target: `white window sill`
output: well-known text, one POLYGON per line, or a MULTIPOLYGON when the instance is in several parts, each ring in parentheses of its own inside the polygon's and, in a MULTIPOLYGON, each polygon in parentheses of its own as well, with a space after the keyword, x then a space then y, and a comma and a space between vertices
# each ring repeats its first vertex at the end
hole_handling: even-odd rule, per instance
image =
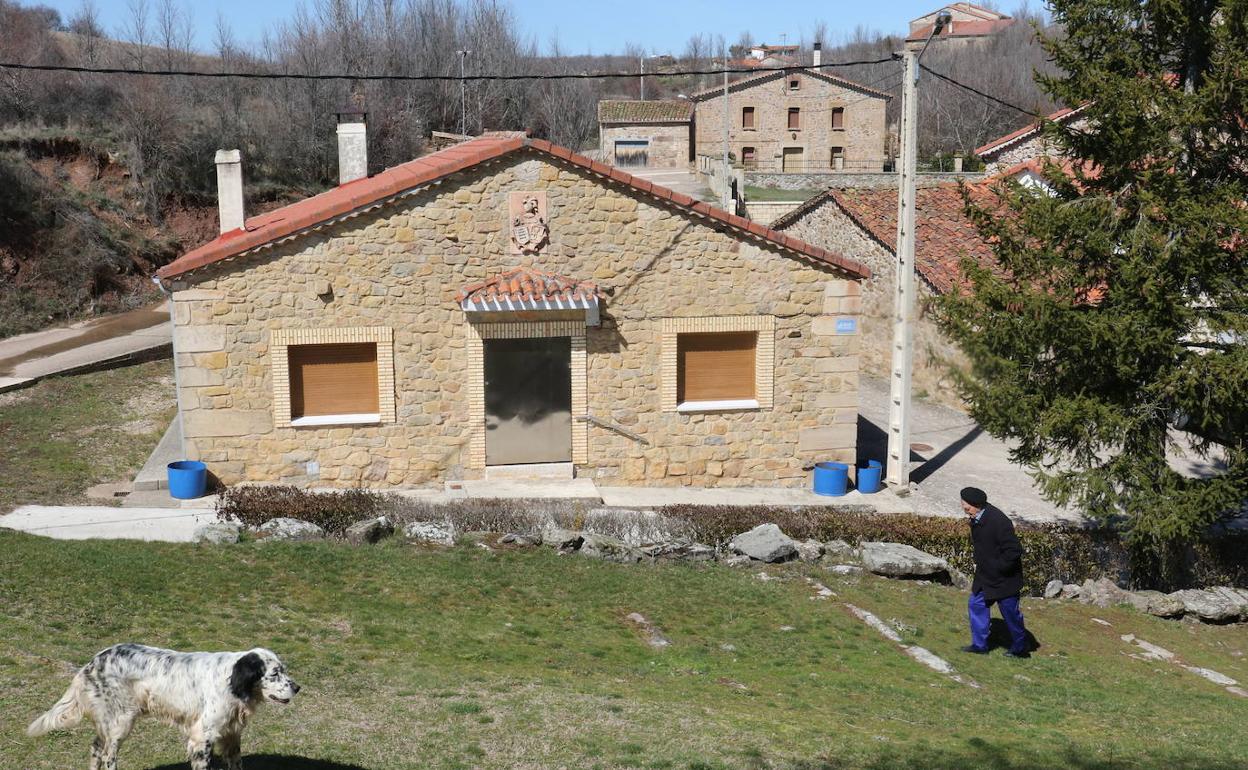
POLYGON ((327 426, 336 425, 375 424, 380 422, 380 415, 376 413, 362 413, 358 414, 323 415, 309 416, 292 419, 290 425, 294 427, 327 426))
POLYGON ((757 399, 740 399, 738 400, 696 401, 680 403, 677 407, 677 411, 683 413, 692 412, 722 411, 760 409, 757 399))

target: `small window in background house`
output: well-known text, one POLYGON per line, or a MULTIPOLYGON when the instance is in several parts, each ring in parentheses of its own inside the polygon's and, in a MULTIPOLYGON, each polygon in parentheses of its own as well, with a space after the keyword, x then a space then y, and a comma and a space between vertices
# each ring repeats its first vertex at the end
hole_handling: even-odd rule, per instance
POLYGON ((793 130, 800 130, 800 108, 794 107, 788 108, 788 129, 793 130))
POLYGON ((800 78, 789 78, 789 91, 796 91, 800 89, 801 83, 800 78))
POLYGON ((288 348, 288 356, 291 414, 292 421, 302 418, 341 416, 376 417, 379 411, 377 343, 345 343, 332 344, 293 345, 288 348))
POLYGON ((756 152, 754 147, 742 147, 742 161, 745 166, 753 166, 756 161, 756 152))
POLYGON ((842 107, 832 108, 831 117, 833 130, 844 130, 844 108, 842 107))
POLYGON ((755 128, 755 108, 751 106, 742 107, 742 128, 747 129, 751 129, 755 128))
POLYGON ((683 333, 678 336, 678 367, 677 398, 679 403, 718 401, 743 401, 756 399, 755 367, 758 332, 707 333, 683 333))

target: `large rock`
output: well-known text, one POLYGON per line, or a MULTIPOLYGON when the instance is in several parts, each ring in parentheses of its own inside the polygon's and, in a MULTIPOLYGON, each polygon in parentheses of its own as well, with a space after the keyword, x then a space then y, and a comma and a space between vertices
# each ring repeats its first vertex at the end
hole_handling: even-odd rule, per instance
POLYGON ((1227 587, 1214 587, 1207 590, 1220 596, 1237 609, 1238 615, 1240 619, 1248 620, 1248 591, 1227 587))
POLYGON ((818 541, 811 539, 795 543, 800 561, 807 562, 816 562, 824 555, 824 545, 818 541))
POLYGON ((730 549, 735 553, 748 556, 752 559, 769 563, 784 562, 792 559, 798 555, 797 543, 782 532, 777 525, 769 523, 760 525, 747 532, 736 535, 729 544, 730 549))
POLYGON ((585 538, 582 532, 564 529, 552 524, 544 528, 541 535, 542 543, 562 551, 575 551, 581 547, 585 538))
POLYGON ((404 528, 404 536, 412 541, 448 546, 454 545, 455 539, 455 531, 453 525, 444 521, 420 521, 407 524, 404 528))
POLYGON ((1081 597, 1082 593, 1082 588, 1076 584, 1064 584, 1059 595, 1061 599, 1077 599, 1081 597))
POLYGON ((229 544, 238 543, 240 536, 240 527, 236 524, 221 522, 213 522, 202 526, 195 530, 193 537, 194 542, 204 542, 214 544, 229 544))
POLYGON ((258 526, 257 531, 270 540, 297 541, 304 541, 321 539, 325 538, 325 531, 319 526, 309 522, 297 519, 285 517, 280 517, 268 521, 258 526))
POLYGON ((1131 603, 1129 593, 1107 578, 1100 578, 1094 581, 1088 578, 1082 586, 1080 600, 1098 607, 1104 608, 1131 603))
POLYGON ((868 542, 862 544, 861 559, 865 568, 873 573, 890 577, 922 578, 936 576, 949 572, 949 565, 945 560, 908 545, 896 543, 868 542))
POLYGON ((642 557, 641 551, 636 547, 632 546, 620 539, 599 534, 585 533, 578 553, 585 556, 619 563, 634 564, 640 561, 642 557))
POLYGON ((1063 581, 1055 579, 1048 582, 1045 587, 1043 594, 1044 598, 1049 599, 1057 598, 1061 593, 1063 586, 1063 581))
POLYGON ((854 563, 860 559, 860 552, 858 548, 847 543, 846 541, 838 539, 826 542, 823 545, 825 560, 831 561, 839 564, 854 563))
POLYGON ((712 561, 715 557, 715 549, 707 545, 687 540, 674 540, 662 542, 645 544, 640 547, 640 552, 649 558, 682 561, 712 561))
POLYGON ((354 544, 370 544, 375 543, 393 534, 395 530, 394 524, 385 516, 381 516, 360 521, 353 524, 345 530, 345 539, 354 544))
POLYGON ((1186 610, 1183 602, 1171 596, 1158 591, 1148 590, 1135 591, 1131 603, 1139 610, 1158 617, 1169 618, 1182 616, 1186 610))
POLYGON ((1173 592, 1169 596, 1181 602, 1186 612, 1207 621, 1218 622, 1226 622, 1234 620, 1239 616, 1239 610, 1237 605, 1218 593, 1210 591, 1189 589, 1173 592))

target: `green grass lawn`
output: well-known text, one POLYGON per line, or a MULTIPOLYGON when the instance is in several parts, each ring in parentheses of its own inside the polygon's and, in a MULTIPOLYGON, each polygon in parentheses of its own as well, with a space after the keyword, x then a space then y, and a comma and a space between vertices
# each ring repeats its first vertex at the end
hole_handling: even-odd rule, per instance
POLYGON ((784 201, 804 201, 820 193, 823 189, 807 189, 791 190, 765 187, 747 186, 743 189, 747 203, 753 201, 763 202, 784 201))
MULTIPOLYGON (((1159 620, 1124 609, 1094 610, 1079 605, 1027 602, 1024 610, 1044 648, 1030 661, 964 656, 964 595, 952 589, 866 577, 839 578, 812 566, 770 567, 771 581, 722 566, 618 566, 539 549, 489 552, 470 545, 439 552, 393 542, 358 549, 334 543, 204 546, 118 542, 59 542, 0 531, 0 766, 28 770, 86 767, 89 729, 27 739, 23 727, 61 695, 74 669, 103 647, 123 640, 206 651, 266 645, 282 655, 304 689, 290 706, 263 709, 244 740, 248 768, 343 770, 406 768, 865 768, 1059 770, 1150 768, 1242 769, 1248 762, 1248 702, 1173 666, 1130 659, 1120 634, 1132 633, 1181 654, 1185 660, 1248 682, 1248 635, 1242 627, 1206 627, 1159 620), (977 691, 921 667, 844 610, 849 601, 903 627, 903 636, 949 659, 984 688, 977 691), (672 640, 668 649, 654 651, 624 616, 644 613, 672 640), (816 575, 838 596, 814 600, 805 575, 816 575)), ((175 730, 146 720, 121 750, 125 770, 185 767, 175 730)))
POLYGON ((103 372, 44 380, 29 388, 0 395, 0 514, 22 504, 101 503, 84 497, 83 492, 89 486, 102 482, 129 481, 151 453, 175 413, 171 361, 163 360, 103 372))

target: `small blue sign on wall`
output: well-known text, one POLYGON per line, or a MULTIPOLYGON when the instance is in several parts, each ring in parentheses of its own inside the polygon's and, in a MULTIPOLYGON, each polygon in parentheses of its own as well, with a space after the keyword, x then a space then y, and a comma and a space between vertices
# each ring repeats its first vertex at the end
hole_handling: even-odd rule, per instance
POLYGON ((857 330, 857 319, 853 318, 837 318, 835 328, 837 334, 854 334, 857 330))

